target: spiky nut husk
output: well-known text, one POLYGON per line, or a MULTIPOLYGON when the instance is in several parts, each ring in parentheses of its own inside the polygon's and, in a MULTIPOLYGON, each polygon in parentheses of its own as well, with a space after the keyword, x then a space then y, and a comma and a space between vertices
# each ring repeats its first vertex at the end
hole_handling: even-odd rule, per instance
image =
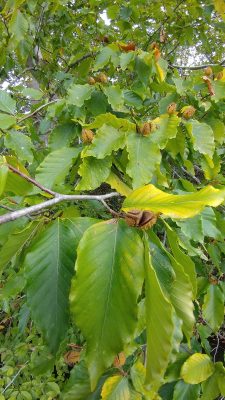
POLYGON ((206 69, 205 67, 204 73, 206 76, 210 76, 214 73, 213 72, 211 67, 207 67, 206 69))
POLYGON ((94 139, 94 134, 92 130, 83 128, 82 131, 81 136, 83 143, 87 144, 92 143, 93 137, 94 139))
POLYGON ((147 229, 153 226, 157 221, 159 214, 156 214, 150 211, 131 210, 125 214, 125 220, 129 226, 133 227, 137 227, 143 229, 147 229))
POLYGON ((118 368, 122 367, 125 363, 126 361, 126 357, 124 353, 122 352, 118 354, 115 358, 113 364, 114 367, 118 368))
POLYGON ((126 223, 130 226, 138 226, 140 221, 141 220, 143 211, 137 210, 130 210, 129 212, 125 214, 125 219, 126 223))
POLYGON ((190 119, 194 114, 196 110, 193 106, 189 106, 182 111, 182 116, 186 119, 190 119))
POLYGON ((144 123, 140 128, 140 132, 143 136, 147 136, 151 133, 150 126, 148 122, 144 123))
POLYGON ((156 126, 153 122, 149 121, 150 122, 146 122, 141 125, 137 127, 137 132, 144 136, 147 136, 156 130, 156 126))
POLYGON ((176 112, 177 105, 174 101, 173 103, 169 104, 167 108, 167 113, 170 115, 177 113, 176 112))
POLYGON ((96 82, 94 78, 93 77, 89 77, 88 79, 88 83, 91 85, 94 85, 96 82))
POLYGON ((148 229, 152 227, 157 221, 158 217, 159 214, 156 214, 150 211, 143 211, 142 217, 140 221, 139 225, 141 229, 148 229))
POLYGON ((108 78, 106 74, 102 72, 97 76, 96 81, 97 79, 97 81, 102 83, 106 83, 108 82, 108 78))
POLYGON ((223 77, 223 71, 220 71, 216 76, 217 81, 218 80, 221 80, 223 77))

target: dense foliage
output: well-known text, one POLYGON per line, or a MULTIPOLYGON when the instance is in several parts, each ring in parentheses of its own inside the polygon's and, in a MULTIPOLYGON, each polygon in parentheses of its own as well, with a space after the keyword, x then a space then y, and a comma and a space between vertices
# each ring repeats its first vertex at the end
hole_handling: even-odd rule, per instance
POLYGON ((112 1, 24 0, 0 1, 0 78, 0 302, 0 400, 64 399, 69 400, 212 400, 225 398, 225 331, 224 312, 225 290, 225 163, 225 50, 225 0, 112 1))

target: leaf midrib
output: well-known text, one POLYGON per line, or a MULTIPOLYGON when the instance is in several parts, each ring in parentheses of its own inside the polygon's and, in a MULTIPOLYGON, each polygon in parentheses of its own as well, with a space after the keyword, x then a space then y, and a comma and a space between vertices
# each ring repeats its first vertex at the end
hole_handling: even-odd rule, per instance
POLYGON ((111 295, 110 297, 112 286, 113 276, 114 272, 115 258, 116 248, 117 240, 118 228, 118 224, 117 224, 115 233, 115 237, 113 249, 113 254, 112 261, 111 265, 112 265, 111 269, 109 282, 108 285, 107 296, 106 305, 104 313, 102 326, 100 334, 100 339, 98 343, 98 347, 100 343, 102 343, 103 334, 105 326, 106 320, 107 315, 109 315, 108 312, 109 303, 110 299, 111 295))

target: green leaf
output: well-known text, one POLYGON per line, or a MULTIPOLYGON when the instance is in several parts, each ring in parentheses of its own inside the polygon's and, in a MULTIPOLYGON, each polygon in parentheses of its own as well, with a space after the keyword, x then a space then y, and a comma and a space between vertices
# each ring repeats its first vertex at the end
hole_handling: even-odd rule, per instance
POLYGON ((42 162, 37 169, 36 177, 35 177, 37 181, 48 188, 54 188, 58 184, 62 184, 71 167, 74 159, 76 159, 79 153, 79 148, 67 148, 65 147, 55 151, 48 154, 42 162))
POLYGON ((127 148, 129 160, 126 171, 128 175, 132 178, 133 188, 136 188, 142 185, 150 182, 155 172, 157 165, 159 165, 161 160, 161 154, 159 148, 157 144, 152 142, 150 137, 146 137, 139 135, 135 132, 131 132, 127 137, 127 148))
POLYGON ((100 128, 101 127, 105 124, 107 125, 123 131, 136 131, 136 125, 128 120, 123 118, 119 118, 114 115, 110 113, 105 113, 107 114, 102 114, 96 117, 94 121, 92 123, 84 125, 86 127, 92 129, 100 128))
POLYGON ((22 230, 18 230, 14 232, 9 235, 8 239, 3 246, 0 251, 0 269, 4 268, 11 260, 11 259, 19 254, 23 249, 25 245, 27 245, 35 235, 42 225, 42 222, 38 222, 34 221, 29 224, 22 230))
POLYGON ((94 71, 96 71, 101 68, 102 68, 106 65, 107 65, 110 60, 112 56, 114 56, 115 51, 114 49, 107 46, 100 51, 96 57, 94 68, 94 71))
POLYGON ((167 233, 170 247, 171 247, 172 252, 175 259, 183 268, 186 274, 189 276, 190 282, 192 286, 192 291, 195 299, 196 296, 197 290, 197 276, 195 268, 195 265, 192 259, 186 254, 180 248, 178 244, 178 238, 175 232, 168 225, 167 227, 167 233))
POLYGON ((172 285, 170 295, 170 300, 174 307, 177 315, 183 322, 182 329, 188 341, 189 341, 193 333, 193 328, 195 320, 193 312, 194 307, 192 300, 193 299, 192 286, 188 275, 184 271, 183 266, 179 263, 171 256, 170 257, 171 261, 176 277, 172 285))
POLYGON ((123 93, 124 99, 124 101, 126 105, 136 107, 138 109, 142 108, 143 107, 143 103, 142 99, 138 94, 133 91, 129 90, 125 90, 123 93))
POLYGON ((0 197, 4 192, 6 183, 8 174, 8 167, 5 165, 0 163, 0 197))
POLYGON ((108 106, 107 96, 106 98, 105 94, 100 91, 94 90, 96 91, 92 92, 91 99, 87 101, 86 106, 91 112, 94 116, 96 116, 100 114, 104 114, 107 110, 108 106))
POLYGON ((208 155, 211 159, 215 150, 214 138, 213 131, 211 127, 205 123, 201 123, 195 120, 191 120, 191 121, 186 123, 186 127, 189 134, 193 143, 194 150, 198 151, 202 154, 208 155))
POLYGON ((10 21, 9 28, 9 32, 12 34, 13 38, 16 42, 20 42, 21 41, 25 38, 29 27, 28 22, 23 13, 21 13, 21 11, 17 9, 15 9, 15 10, 12 17, 10 21))
POLYGON ((175 273, 172 267, 170 258, 165 250, 158 237, 154 232, 149 230, 148 235, 150 239, 150 244, 151 260, 157 276, 163 291, 168 298, 170 293, 172 285, 176 277, 175 273))
POLYGON ((76 268, 77 273, 73 281, 70 298, 72 311, 77 325, 79 326, 87 341, 87 362, 90 375, 92 388, 94 388, 100 375, 112 364, 114 358, 133 337, 137 318, 137 298, 140 293, 143 281, 143 247, 142 242, 137 232, 129 227, 122 221, 110 220, 93 226, 86 231, 79 244, 76 268))
POLYGON ((59 149, 62 147, 70 146, 69 145, 74 138, 78 135, 79 130, 78 126, 73 123, 64 123, 64 124, 56 126, 51 133, 49 139, 49 148, 53 151, 59 149))
POLYGON ((194 241, 203 243, 204 241, 204 237, 201 214, 199 214, 191 218, 189 218, 185 220, 181 221, 176 221, 176 223, 184 234, 186 236, 190 239, 194 240, 194 241))
POLYGON ((130 391, 128 381, 129 380, 125 377, 119 375, 117 376, 113 376, 108 378, 105 382, 102 389, 101 396, 102 400, 130 400, 130 391))
POLYGON ((201 400, 215 400, 220 393, 220 391, 217 380, 217 376, 215 372, 214 374, 209 377, 202 385, 202 395, 201 400))
POLYGON ((94 137, 94 139, 92 143, 89 147, 87 151, 85 152, 85 156, 93 156, 99 159, 103 159, 106 156, 111 154, 112 152, 124 147, 125 145, 125 132, 118 129, 108 125, 104 124, 100 129, 98 129, 94 137))
POLYGON ((196 215, 207 205, 216 207, 224 201, 225 197, 225 189, 217 189, 211 186, 208 186, 202 189, 197 192, 179 195, 176 195, 164 192, 155 187, 154 185, 150 184, 135 190, 126 198, 123 204, 123 210, 128 211, 133 209, 146 210, 163 213, 165 216, 175 218, 189 218, 196 215))
POLYGON ((32 88, 28 88, 26 87, 22 90, 22 94, 25 96, 35 100, 40 100, 43 96, 44 95, 42 91, 32 88))
POLYGON ((74 367, 70 374, 70 377, 62 391, 62 396, 63 400, 82 400, 87 399, 89 394, 91 393, 90 380, 88 370, 84 362, 85 361, 82 361, 74 367))
POLYGON ((9 132, 5 135, 4 142, 6 147, 13 150, 20 160, 25 161, 32 163, 33 159, 33 154, 32 149, 33 151, 34 147, 30 138, 22 133, 14 131, 13 132, 9 132))
POLYGON ((224 142, 225 138, 225 126, 223 122, 221 120, 213 118, 209 118, 208 120, 207 118, 207 124, 211 126, 212 130, 213 130, 214 136, 215 141, 216 141, 220 144, 222 144, 224 142))
POLYGON ((145 271, 146 317, 147 347, 146 381, 145 382, 147 386, 158 389, 163 378, 166 369, 168 365, 172 348, 172 337, 174 330, 173 320, 172 316, 173 312, 173 308, 171 304, 164 295, 152 265, 147 240, 145 242, 145 271))
POLYGON ((221 286, 211 284, 208 288, 205 296, 204 299, 203 308, 202 306, 203 313, 203 317, 208 323, 214 332, 218 331, 219 327, 222 325, 224 317, 224 296, 223 292, 220 287, 221 286))
POLYGON ((0 90, 0 110, 7 113, 12 114, 14 114, 16 110, 16 101, 12 99, 12 98, 9 93, 5 92, 7 91, 0 90))
POLYGON ((91 98, 91 95, 94 89, 93 87, 87 84, 83 85, 78 84, 74 84, 69 88, 68 92, 68 96, 67 100, 68 104, 72 104, 78 107, 82 107, 85 101, 91 98))
POLYGON ((120 87, 119 85, 111 85, 109 86, 104 88, 104 92, 108 99, 109 104, 113 107, 111 108, 116 111, 121 110, 121 107, 122 109, 124 103, 123 92, 120 87))
MULTIPOLYGON (((7 180, 5 186, 5 192, 8 193, 12 193, 20 196, 24 196, 25 195, 33 189, 33 185, 27 181, 23 178, 16 174, 11 171, 8 171, 8 175, 7 180)), ((14 167, 20 171, 24 174, 29 176, 29 174, 27 170, 23 165, 16 157, 12 156, 6 156, 6 162, 14 167)))
POLYGON ((149 80, 151 72, 151 60, 152 56, 148 53, 144 53, 145 56, 146 54, 145 58, 144 58, 140 56, 136 56, 135 61, 135 65, 134 70, 137 74, 140 81, 144 83, 146 86, 149 82, 149 80))
POLYGON ((217 153, 214 153, 212 160, 209 156, 206 155, 202 157, 201 162, 201 167, 204 173, 204 175, 207 180, 211 180, 211 181, 217 177, 220 171, 221 167, 221 160, 217 153))
POLYGON ((203 231, 204 235, 210 237, 217 239, 223 238, 221 236, 221 232, 218 228, 217 226, 217 222, 215 213, 213 209, 209 207, 206 207, 202 212, 201 214, 203 231))
POLYGON ((177 128, 179 124, 181 119, 174 115, 173 115, 164 114, 152 121, 156 124, 157 128, 151 135, 151 138, 152 142, 158 144, 158 145, 160 149, 164 149, 169 139, 175 138, 177 134, 177 128))
POLYGON ((111 157, 108 156, 103 159, 97 159, 94 157, 84 157, 82 163, 79 168, 78 173, 82 178, 76 187, 76 190, 91 190, 96 188, 100 186, 104 182, 105 182, 108 177, 110 173, 112 161, 111 157))
POLYGON ((199 353, 195 353, 188 358, 183 365, 181 369, 181 378, 187 383, 193 384, 197 384, 204 381, 212 375, 214 371, 214 365, 208 355, 199 353))
POLYGON ((58 349, 60 342, 65 336, 69 320, 69 293, 71 280, 74 268, 76 236, 75 237, 73 225, 70 221, 57 219, 48 225, 45 230, 40 233, 38 237, 30 248, 24 262, 27 281, 27 295, 32 317, 35 322, 43 334, 51 352, 55 353, 58 349))
POLYGON ((213 98, 216 102, 220 100, 225 98, 225 82, 218 80, 220 81, 216 80, 218 81, 212 81, 212 86, 214 90, 215 93, 216 94, 212 96, 212 100, 213 98))
POLYGON ((133 61, 135 57, 135 53, 133 52, 128 52, 126 53, 122 53, 120 56, 120 66, 123 71, 126 70, 127 66, 132 62, 130 61, 133 61))
POLYGON ((200 389, 200 385, 194 385, 188 384, 182 381, 178 381, 175 386, 173 397, 173 400, 198 400, 199 396, 200 389))
POLYGON ((7 129, 9 128, 16 123, 16 118, 13 116, 6 114, 0 113, 0 129, 7 129))
POLYGON ((215 364, 216 370, 216 375, 219 388, 220 392, 222 396, 225 396, 225 369, 222 362, 218 362, 215 364))

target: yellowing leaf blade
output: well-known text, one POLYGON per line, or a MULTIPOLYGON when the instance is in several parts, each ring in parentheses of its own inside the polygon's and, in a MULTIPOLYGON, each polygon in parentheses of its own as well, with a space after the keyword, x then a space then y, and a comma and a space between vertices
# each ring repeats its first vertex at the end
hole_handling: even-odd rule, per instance
POLYGON ((128 211, 133 209, 148 210, 161 213, 168 217, 177 218, 189 218, 196 215, 207 205, 215 207, 222 203, 225 198, 225 188, 221 189, 217 189, 211 186, 208 186, 202 189, 197 192, 179 195, 176 195, 164 192, 154 186, 155 185, 150 184, 135 190, 125 199, 123 206, 123 211, 128 211))

